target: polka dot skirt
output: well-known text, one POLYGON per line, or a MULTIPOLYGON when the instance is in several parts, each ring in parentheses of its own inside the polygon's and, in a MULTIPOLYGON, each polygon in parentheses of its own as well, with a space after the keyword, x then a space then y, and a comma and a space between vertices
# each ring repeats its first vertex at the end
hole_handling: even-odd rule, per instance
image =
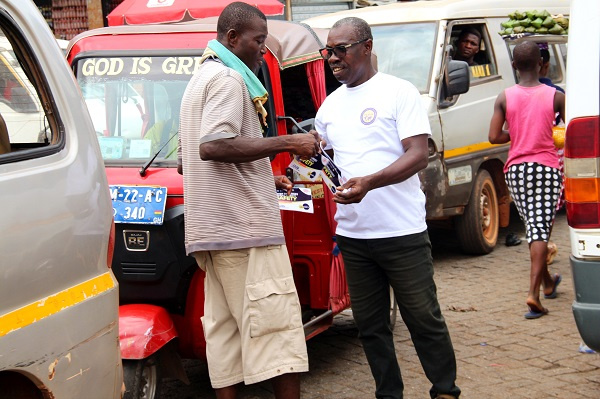
POLYGON ((536 163, 523 163, 510 166, 505 177, 511 196, 526 227, 526 236, 528 243, 535 241, 548 241, 555 216, 563 185, 561 172, 559 169, 553 168, 536 163))

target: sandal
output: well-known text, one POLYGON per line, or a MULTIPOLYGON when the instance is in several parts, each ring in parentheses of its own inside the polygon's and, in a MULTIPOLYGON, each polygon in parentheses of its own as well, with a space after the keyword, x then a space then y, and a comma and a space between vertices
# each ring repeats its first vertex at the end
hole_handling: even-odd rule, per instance
POLYGON ((529 310, 528 312, 524 314, 525 319, 537 319, 549 313, 548 309, 544 307, 538 308, 538 306, 533 304, 529 304, 527 305, 529 310))
POLYGON ((561 281, 562 281, 562 277, 560 274, 556 273, 554 276, 554 284, 552 292, 549 294, 544 294, 544 298, 547 299, 553 299, 557 297, 557 288, 561 281))
POLYGON ((530 306, 529 308, 529 312, 525 313, 524 315, 525 319, 536 319, 548 314, 548 310, 545 308, 541 309, 543 310, 535 309, 530 306))

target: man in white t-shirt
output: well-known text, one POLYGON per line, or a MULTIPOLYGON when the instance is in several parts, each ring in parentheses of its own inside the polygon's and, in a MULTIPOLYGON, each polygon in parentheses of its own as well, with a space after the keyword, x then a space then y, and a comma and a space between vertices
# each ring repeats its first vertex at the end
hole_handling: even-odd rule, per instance
POLYGON ((286 178, 273 176, 269 156, 288 151, 303 157, 313 157, 320 151, 317 133, 263 137, 261 122, 268 93, 255 74, 264 62, 268 29, 266 16, 257 8, 244 2, 231 2, 220 14, 217 25, 217 38, 208 42, 201 65, 189 82, 181 102, 178 156, 178 170, 184 174, 185 244, 187 254, 193 256, 205 272, 203 329, 206 342, 206 356, 211 383, 218 399, 236 398, 240 383, 252 384, 271 379, 275 399, 300 399, 300 373, 308 370, 308 359, 299 301, 294 282, 292 268, 286 247, 275 188, 291 190, 291 182, 286 178))
POLYGON ((388 285, 393 288, 404 321, 407 326, 424 370, 432 385, 430 392, 431 398, 458 398, 461 390, 455 385, 456 361, 449 333, 436 296, 430 243, 425 222, 425 197, 421 189, 417 172, 427 166, 430 129, 427 116, 420 102, 420 94, 411 83, 376 71, 371 63, 372 37, 369 25, 360 18, 344 18, 336 23, 329 32, 327 46, 320 52, 342 85, 328 97, 317 112, 316 129, 326 143, 325 149, 333 152, 335 162, 341 171, 344 183, 333 196, 336 203, 337 239, 345 264, 353 312, 365 353, 375 380, 377 398, 403 398, 403 383, 395 352, 389 314, 390 304, 388 285))

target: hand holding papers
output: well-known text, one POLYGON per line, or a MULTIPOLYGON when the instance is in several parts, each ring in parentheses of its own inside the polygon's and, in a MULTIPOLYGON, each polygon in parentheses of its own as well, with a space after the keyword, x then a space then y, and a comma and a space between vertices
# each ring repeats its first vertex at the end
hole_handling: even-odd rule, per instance
POLYGON ((279 203, 279 210, 285 210, 296 211, 309 213, 313 213, 314 211, 311 192, 310 188, 294 187, 289 195, 286 190, 281 189, 277 189, 277 195, 279 203))
POLYGON ((343 182, 343 178, 340 171, 331 158, 323 151, 322 152, 311 158, 303 160, 299 156, 295 156, 289 166, 291 168, 304 178, 310 181, 316 181, 321 177, 330 191, 334 194, 336 193, 336 187, 340 186, 343 182))

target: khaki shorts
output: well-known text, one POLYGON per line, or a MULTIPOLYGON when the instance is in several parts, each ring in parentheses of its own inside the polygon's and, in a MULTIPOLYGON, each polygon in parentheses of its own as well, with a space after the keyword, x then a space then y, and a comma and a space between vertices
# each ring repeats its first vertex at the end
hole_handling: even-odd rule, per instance
POLYGON ((284 374, 308 371, 308 359, 299 303, 288 254, 284 244, 264 247, 235 250, 194 252, 194 256, 202 269, 206 271, 205 288, 205 311, 202 320, 207 347, 207 359, 212 388, 223 388, 242 382, 252 384, 284 374))

